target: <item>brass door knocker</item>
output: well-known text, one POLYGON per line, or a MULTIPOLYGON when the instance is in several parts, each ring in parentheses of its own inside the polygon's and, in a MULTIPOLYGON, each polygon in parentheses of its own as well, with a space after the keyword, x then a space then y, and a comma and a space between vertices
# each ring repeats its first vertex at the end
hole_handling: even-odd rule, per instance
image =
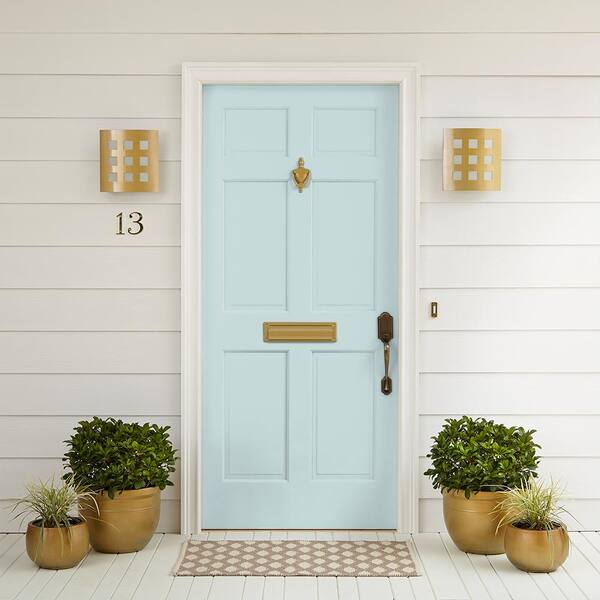
POLYGON ((292 171, 292 176, 294 185, 298 188, 299 192, 302 193, 304 188, 309 185, 311 176, 311 171, 304 167, 304 159, 300 157, 297 164, 298 164, 297 168, 292 171))

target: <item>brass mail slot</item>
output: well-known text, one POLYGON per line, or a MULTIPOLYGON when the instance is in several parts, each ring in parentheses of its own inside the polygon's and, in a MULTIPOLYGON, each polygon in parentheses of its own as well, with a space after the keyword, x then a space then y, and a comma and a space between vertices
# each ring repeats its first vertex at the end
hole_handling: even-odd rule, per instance
POLYGON ((337 324, 334 322, 263 322, 263 340, 266 342, 336 342, 337 338, 337 324))

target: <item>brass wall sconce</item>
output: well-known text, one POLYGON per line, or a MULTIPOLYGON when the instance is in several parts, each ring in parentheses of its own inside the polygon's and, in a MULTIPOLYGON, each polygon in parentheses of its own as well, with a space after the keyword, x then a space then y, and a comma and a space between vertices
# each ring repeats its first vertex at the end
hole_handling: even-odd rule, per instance
POLYGON ((443 191, 499 191, 501 187, 501 129, 475 128, 444 129, 443 162, 443 191))
POLYGON ((159 192, 159 130, 100 130, 100 191, 105 192, 159 192))

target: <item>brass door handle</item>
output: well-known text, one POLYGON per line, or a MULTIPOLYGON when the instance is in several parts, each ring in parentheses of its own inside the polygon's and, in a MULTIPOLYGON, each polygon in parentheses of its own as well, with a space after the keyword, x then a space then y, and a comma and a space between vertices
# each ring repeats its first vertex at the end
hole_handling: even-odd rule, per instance
POLYGON ((392 390, 392 380, 389 374, 389 368, 391 349, 390 343, 393 338, 393 316, 385 311, 378 316, 378 338, 384 343, 384 375, 381 381, 381 392, 385 395, 391 394, 392 390))

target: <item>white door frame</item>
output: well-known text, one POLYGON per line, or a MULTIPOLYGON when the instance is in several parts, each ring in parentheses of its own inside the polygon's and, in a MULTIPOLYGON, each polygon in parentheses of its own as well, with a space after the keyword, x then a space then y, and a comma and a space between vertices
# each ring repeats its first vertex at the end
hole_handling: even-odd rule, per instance
POLYGON ((393 63, 293 63, 187 62, 182 66, 182 169, 181 228, 182 281, 181 300, 182 366, 181 419, 181 530, 183 534, 199 533, 201 526, 201 352, 201 246, 200 237, 202 213, 202 85, 207 84, 394 84, 399 86, 400 95, 399 116, 399 268, 398 368, 394 378, 398 383, 398 509, 397 526, 399 531, 418 531, 417 373, 417 210, 419 163, 417 154, 418 142, 418 106, 419 70, 417 64, 393 63))

